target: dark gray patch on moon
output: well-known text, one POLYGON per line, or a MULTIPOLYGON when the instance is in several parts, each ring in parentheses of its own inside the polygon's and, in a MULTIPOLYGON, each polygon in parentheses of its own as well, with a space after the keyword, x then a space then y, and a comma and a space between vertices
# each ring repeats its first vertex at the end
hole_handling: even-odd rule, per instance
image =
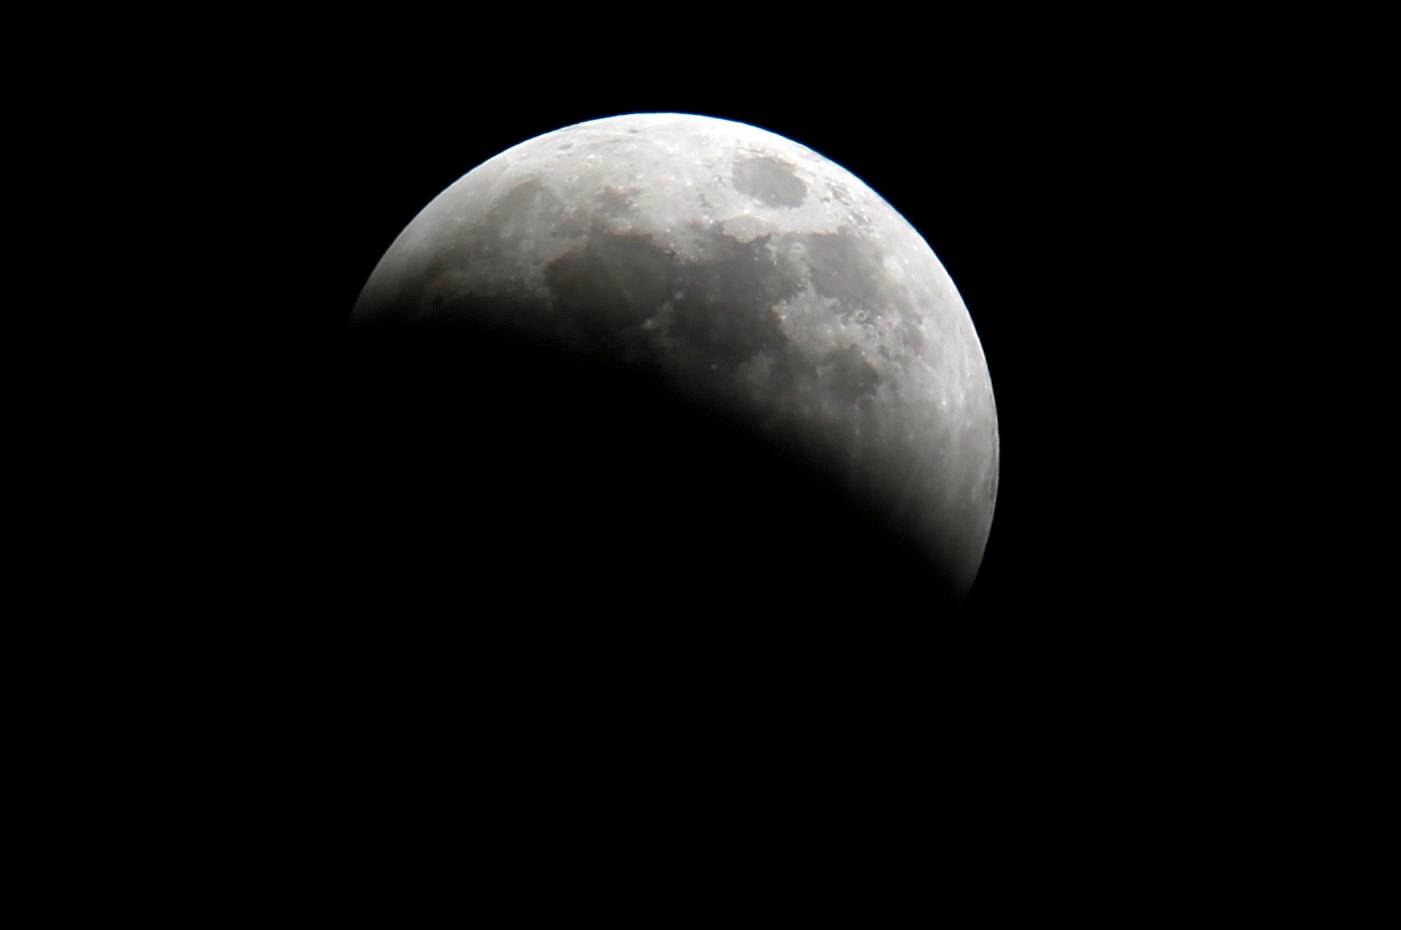
POLYGON ((627 191, 614 188, 605 188, 597 195, 598 210, 602 215, 617 218, 635 212, 637 205, 635 195, 637 191, 627 191))
MULTIPOLYGON (((435 253, 430 264, 430 278, 438 271, 454 272, 465 266, 484 269, 487 273, 484 277, 494 277, 493 272, 513 269, 515 257, 522 252, 524 243, 540 235, 540 230, 557 228, 562 225, 565 215, 564 203, 537 178, 530 178, 518 184, 495 200, 478 226, 462 241, 456 242, 449 238, 435 244, 435 253)), ((513 270, 508 277, 515 277, 513 270)))
POLYGON ((564 205, 557 196, 537 178, 530 178, 515 186, 494 201, 478 225, 461 238, 444 237, 433 243, 421 277, 413 287, 404 287, 411 282, 401 282, 400 293, 388 301, 386 312, 397 318, 409 319, 425 312, 430 319, 452 314, 454 300, 465 285, 473 296, 516 294, 522 300, 530 296, 523 288, 517 265, 519 256, 529 253, 540 230, 561 227, 565 221, 564 205), (463 283, 463 268, 474 269, 470 284, 463 283))
POLYGON ((495 201, 486 216, 485 225, 501 236, 519 235, 541 228, 538 223, 556 220, 562 212, 562 203, 538 178, 531 178, 519 184, 495 201))
POLYGON ((797 207, 803 204, 807 191, 806 186, 794 173, 792 166, 778 159, 767 157, 754 157, 739 160, 734 163, 732 174, 732 184, 736 190, 769 206, 782 207, 797 207))
POLYGON ((856 346, 846 346, 827 353, 819 366, 819 372, 826 384, 841 397, 858 402, 869 399, 876 391, 881 379, 877 371, 856 346))
POLYGON ((812 284, 818 294, 837 301, 845 317, 861 308, 876 316, 882 315, 886 309, 884 298, 888 292, 881 277, 879 258, 867 243, 843 229, 837 234, 821 233, 804 235, 800 237, 810 263, 812 284))
POLYGON ((713 232, 704 238, 701 261, 678 264, 671 331, 689 351, 718 369, 732 370, 762 350, 782 350, 788 343, 774 305, 798 292, 802 282, 796 269, 781 267, 764 236, 745 243, 728 236, 713 232))
POLYGON ((672 256, 646 235, 617 233, 595 226, 581 249, 563 255, 546 266, 545 279, 551 294, 555 318, 566 331, 560 335, 581 337, 593 344, 607 340, 615 334, 626 339, 631 331, 659 308, 669 292, 673 275, 672 256))
POLYGON ((765 236, 744 243, 713 228, 702 233, 698 258, 684 261, 646 235, 616 233, 595 225, 583 246, 547 264, 545 274, 559 338, 634 347, 646 339, 671 359, 679 372, 732 372, 759 353, 783 356, 790 348, 774 306, 797 293, 802 285, 802 271, 776 256, 765 236))

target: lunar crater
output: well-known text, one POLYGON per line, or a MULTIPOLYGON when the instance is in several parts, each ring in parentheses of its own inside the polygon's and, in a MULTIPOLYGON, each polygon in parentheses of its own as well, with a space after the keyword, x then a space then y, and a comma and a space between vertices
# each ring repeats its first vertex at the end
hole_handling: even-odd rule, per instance
POLYGON ((803 205, 808 187, 795 175, 793 165, 779 159, 765 156, 759 156, 740 159, 734 163, 731 180, 734 187, 737 191, 772 207, 796 208, 803 205))

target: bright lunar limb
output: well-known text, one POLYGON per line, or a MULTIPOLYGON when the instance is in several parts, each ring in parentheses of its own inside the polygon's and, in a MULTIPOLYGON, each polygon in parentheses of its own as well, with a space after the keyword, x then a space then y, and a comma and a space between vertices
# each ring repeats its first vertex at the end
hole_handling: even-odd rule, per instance
POLYGON ((833 162, 786 138, 740 123, 700 116, 662 113, 621 116, 574 125, 521 143, 472 170, 431 202, 400 234, 375 268, 354 309, 351 325, 472 323, 658 371, 681 395, 738 413, 744 421, 829 466, 874 514, 923 550, 956 598, 967 594, 979 569, 991 525, 997 489, 999 440, 989 369, 968 311, 947 272, 918 232, 868 186, 833 162))

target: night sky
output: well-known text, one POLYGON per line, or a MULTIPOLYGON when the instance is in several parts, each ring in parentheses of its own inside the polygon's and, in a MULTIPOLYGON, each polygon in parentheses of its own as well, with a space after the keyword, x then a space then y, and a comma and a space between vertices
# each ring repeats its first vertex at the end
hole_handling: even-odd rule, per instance
MULTIPOLYGON (((1103 859, 1075 879, 1107 885, 1133 878, 1120 842, 1191 813, 1185 786, 1215 778, 1162 747, 1204 731, 1178 722, 1214 668, 1243 668, 1252 629, 1223 634, 1216 592, 1230 574, 1230 510, 1189 506, 1203 488, 1247 483, 1221 438, 1252 413, 1221 398, 1208 367, 1215 329, 1190 193, 1215 161, 1218 135, 1183 102, 1196 66, 1176 48, 1063 13, 1012 15, 975 39, 957 23, 893 9, 828 11, 713 11, 526 11, 531 23, 341 20, 191 38, 131 96, 163 101, 164 160, 194 170, 174 219, 158 215, 159 244, 182 237, 191 257, 176 264, 148 244, 133 287, 176 291, 190 317, 216 323, 148 343, 181 377, 149 372, 154 461, 124 426, 102 455, 130 457, 139 481, 117 488, 136 509, 153 486, 180 512, 161 528, 171 556, 144 559, 137 580, 175 593, 182 615, 148 650, 191 682, 156 694, 159 705, 188 705, 191 723, 163 739, 182 754, 190 734, 215 733, 210 768, 227 773, 216 803, 266 820, 257 861, 300 854, 280 838, 291 823, 325 867, 435 881, 472 848, 528 900, 539 850, 559 851, 567 874, 609 839, 640 853, 636 875, 670 868, 651 851, 680 839, 769 880, 766 838, 793 843, 847 876, 853 849, 886 881, 920 889, 931 874, 987 903, 1018 896, 1034 910, 1072 886, 1047 878, 1092 821, 1103 859), (807 145, 868 183, 925 237, 957 285, 983 343, 997 406, 1001 466, 991 538, 968 604, 940 604, 918 566, 821 481, 706 417, 673 407, 632 380, 481 334, 353 335, 345 321, 381 254, 425 204, 466 172, 515 143, 584 120, 641 111, 689 112, 749 123, 807 145), (217 709, 187 699, 201 687, 218 693, 217 709), (206 43, 222 54, 193 81, 206 43), (168 289, 165 267, 190 277, 168 289)), ((82 151, 127 143, 122 116, 82 151)), ((1236 738, 1229 721, 1213 732, 1223 748, 1236 738)), ((145 209, 131 183, 126 216, 145 209)))

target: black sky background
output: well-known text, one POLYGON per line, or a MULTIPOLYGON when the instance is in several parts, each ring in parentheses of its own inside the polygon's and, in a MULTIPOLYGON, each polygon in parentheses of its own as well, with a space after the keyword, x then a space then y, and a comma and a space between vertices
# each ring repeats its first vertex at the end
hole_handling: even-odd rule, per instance
MULTIPOLYGON (((1220 11, 992 10, 976 30, 943 8, 548 8, 498 9, 172 12, 83 14, 44 37, 17 26, 16 105, 43 118, 11 143, 58 166, 57 179, 16 172, 16 188, 50 204, 11 271, 41 293, 10 302, 17 418, 42 424, 35 438, 13 430, 11 457, 42 474, 11 481, 15 507, 39 518, 16 526, 18 727, 44 734, 35 750, 16 742, 20 769, 58 794, 18 793, 45 826, 26 860, 65 883, 54 898, 286 912, 286 901, 389 918, 547 909, 644 915, 755 912, 735 897, 778 896, 769 913, 1026 916, 1219 911, 1218 893, 1239 888, 1250 911, 1318 886, 1312 863, 1350 846, 1308 824, 1370 824, 1346 808, 1372 763, 1352 764, 1348 751, 1384 745, 1365 710, 1386 706, 1359 657, 1390 655, 1350 627, 1338 594, 1389 552, 1363 537, 1314 532, 1307 518, 1346 510, 1377 520, 1367 477, 1326 477, 1309 452, 1353 470, 1364 439, 1336 415, 1354 399, 1319 370, 1320 359, 1348 362, 1377 307, 1296 273, 1340 228, 1302 215, 1300 184, 1321 175, 1320 200, 1339 200, 1352 164, 1321 169, 1303 144, 1339 145, 1303 104, 1334 112, 1352 90, 1324 84, 1313 13, 1299 13, 1302 36, 1272 34, 1279 12, 1244 11, 1232 31, 1220 11), (966 301, 990 367, 1001 439, 998 501, 981 573, 967 605, 951 610, 895 545, 822 482, 635 381, 491 337, 353 338, 344 326, 359 291, 394 238, 438 192, 508 146, 583 120, 639 111, 689 112, 747 122, 808 145, 871 185, 929 241, 966 301), (1261 224, 1283 233, 1266 266, 1248 256, 1261 224), (1327 549, 1349 566, 1339 585, 1319 570, 1327 549), (1278 447, 1255 448, 1271 417, 1282 424, 1278 447), (111 895, 68 862, 110 877, 111 895), (1299 594, 1323 578, 1323 604, 1299 594), (1306 344, 1278 351, 1280 329, 1306 344), (1281 132, 1258 133, 1273 107, 1281 132)), ((1359 612, 1368 628, 1385 629, 1385 598, 1359 612)), ((1385 217, 1375 188, 1356 201, 1385 217)))
MULTIPOLYGON (((1005 900, 1011 874, 1037 905, 1059 893, 1054 863, 1092 830, 1095 883, 1132 881, 1123 846, 1192 819, 1196 760, 1224 758, 1257 723, 1252 707, 1200 715, 1212 676, 1238 682, 1262 620, 1231 612, 1243 562, 1229 509, 1200 507, 1201 492, 1250 480, 1230 459, 1222 434, 1252 413, 1213 383, 1212 303, 1226 296, 1202 244, 1202 180, 1233 191, 1251 168, 1224 157, 1223 127, 1250 115, 1244 94, 1206 108, 1200 44, 1182 46, 1142 23, 1112 32, 1059 11, 971 35, 947 20, 914 28, 880 14, 821 18, 799 35, 784 18, 670 12, 644 22, 611 12, 581 11, 527 25, 365 20, 192 36, 124 99, 156 100, 165 145, 150 167, 178 180, 176 212, 153 223, 183 256, 146 255, 131 293, 172 292, 192 322, 160 333, 132 332, 118 363, 149 379, 150 443, 125 418, 104 454, 131 457, 124 507, 163 500, 160 553, 122 583, 153 586, 182 609, 178 627, 115 627, 177 680, 154 688, 153 705, 190 708, 171 747, 208 733, 226 810, 266 826, 260 856, 287 831, 381 869, 386 848, 423 876, 452 866, 430 834, 491 831, 487 859, 506 881, 528 883, 541 836, 571 864, 618 835, 646 855, 681 836, 768 876, 756 830, 848 865, 851 851, 887 850, 875 869, 904 882, 889 831, 932 845, 930 870, 986 901, 1005 900), (754 124, 817 150, 872 186, 930 242, 966 301, 991 369, 1001 443, 998 501, 982 569, 967 606, 950 610, 890 543, 818 481, 630 381, 482 337, 375 344, 347 336, 346 318, 381 254, 424 205, 469 170, 513 144, 583 120, 639 111, 691 112, 754 124)), ((122 114, 90 141, 118 147, 133 129, 122 114)), ((131 184, 122 218, 142 214, 143 191, 131 184)))

